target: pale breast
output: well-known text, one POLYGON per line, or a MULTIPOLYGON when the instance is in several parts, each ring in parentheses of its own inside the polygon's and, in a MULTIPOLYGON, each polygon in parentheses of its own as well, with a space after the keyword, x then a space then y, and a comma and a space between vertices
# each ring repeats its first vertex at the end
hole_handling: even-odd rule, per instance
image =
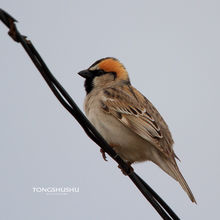
POLYGON ((95 96, 88 96, 85 100, 84 109, 87 116, 89 120, 95 127, 98 131, 109 144, 114 146, 115 151, 125 160, 132 162, 139 162, 152 159, 152 151, 155 149, 152 145, 132 131, 128 128, 123 125, 120 121, 110 114, 106 114, 101 107, 102 103, 101 103, 97 93, 95 96))

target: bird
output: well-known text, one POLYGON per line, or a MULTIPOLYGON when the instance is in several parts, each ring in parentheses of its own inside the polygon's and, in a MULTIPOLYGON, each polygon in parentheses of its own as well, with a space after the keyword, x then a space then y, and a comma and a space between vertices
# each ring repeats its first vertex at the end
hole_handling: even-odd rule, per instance
MULTIPOLYGON (((150 161, 154 163, 179 183, 192 202, 197 203, 191 190, 179 169, 176 160, 179 159, 174 152, 173 147, 174 142, 168 126, 160 114, 151 102, 135 88, 131 84, 128 73, 124 65, 117 59, 113 57, 106 57, 96 61, 88 68, 77 73, 85 79, 84 85, 86 92, 86 96, 84 102, 84 110, 88 119, 107 142, 116 152, 122 159, 130 165, 139 162, 150 161)), ((104 159, 106 160, 105 152, 101 151, 104 159)))

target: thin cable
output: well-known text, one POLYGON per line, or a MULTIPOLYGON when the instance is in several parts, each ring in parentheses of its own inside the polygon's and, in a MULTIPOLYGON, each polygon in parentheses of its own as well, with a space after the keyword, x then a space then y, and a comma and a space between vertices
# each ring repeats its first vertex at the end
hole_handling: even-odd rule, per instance
POLYGON ((56 79, 50 71, 37 51, 34 47, 31 41, 27 40, 26 37, 20 34, 15 24, 16 20, 12 17, 6 12, 0 9, 0 18, 5 25, 9 28, 9 34, 15 42, 20 42, 37 68, 48 85, 54 94, 60 102, 67 110, 70 114, 74 116, 89 137, 107 153, 118 163, 121 168, 129 177, 141 192, 144 196, 151 204, 163 219, 179 219, 178 217, 172 210, 147 183, 144 182, 136 173, 132 171, 130 166, 122 160, 122 158, 114 151, 97 131, 91 123, 90 123, 70 96, 56 79))

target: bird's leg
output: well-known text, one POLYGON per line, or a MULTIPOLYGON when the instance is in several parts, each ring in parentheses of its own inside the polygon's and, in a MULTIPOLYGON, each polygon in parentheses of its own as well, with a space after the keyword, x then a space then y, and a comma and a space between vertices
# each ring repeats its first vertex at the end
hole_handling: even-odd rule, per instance
MULTIPOLYGON (((102 154, 103 159, 106 161, 109 161, 105 158, 107 158, 104 150, 101 148, 100 151, 102 154)), ((109 145, 114 149, 115 145, 110 143, 109 145)))
MULTIPOLYGON (((129 173, 133 172, 134 171, 132 167, 131 166, 132 162, 126 161, 129 167, 129 173)), ((103 159, 106 161, 108 160, 105 158, 107 158, 104 150, 101 148, 100 151, 102 154, 103 159)), ((128 175, 120 166, 119 164, 118 167, 120 170, 121 168, 122 173, 126 176, 128 175)), ((109 145, 114 149, 116 147, 112 144, 109 145)))
POLYGON ((104 150, 101 148, 100 151, 102 154, 103 159, 106 161, 108 160, 105 158, 107 158, 104 150))
MULTIPOLYGON (((131 164, 134 162, 126 161, 124 161, 128 164, 129 168, 129 174, 133 172, 134 171, 132 167, 131 168, 131 164)), ((117 149, 121 147, 112 143, 109 143, 109 144, 115 151, 117 154, 117 149)), ((128 175, 120 166, 119 164, 118 167, 120 170, 121 168, 122 173, 126 176, 128 175)), ((104 159, 104 156, 103 157, 104 159)))
MULTIPOLYGON (((127 161, 127 163, 129 167, 129 174, 133 172, 134 170, 131 166, 132 162, 127 161)), ((121 168, 122 173, 126 176, 128 175, 120 166, 119 164, 118 167, 120 170, 121 168)))

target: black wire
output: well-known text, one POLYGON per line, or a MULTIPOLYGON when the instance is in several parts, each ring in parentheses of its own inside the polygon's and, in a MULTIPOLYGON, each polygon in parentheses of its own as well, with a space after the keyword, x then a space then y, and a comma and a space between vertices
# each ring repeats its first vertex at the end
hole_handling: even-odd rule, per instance
POLYGON ((145 182, 140 176, 135 173, 136 177, 140 180, 147 189, 154 197, 160 204, 170 215, 173 219, 179 219, 179 218, 173 211, 160 196, 145 182))
POLYGON ((122 158, 114 151, 97 131, 91 123, 90 123, 70 96, 56 79, 50 71, 39 54, 30 41, 26 40, 26 37, 20 34, 15 25, 16 20, 12 17, 6 12, 0 9, 0 17, 2 21, 9 29, 9 34, 16 42, 20 42, 39 71, 54 94, 60 102, 67 110, 70 114, 74 116, 89 137, 107 153, 118 163, 120 167, 129 177, 141 192, 144 196, 151 204, 156 210, 160 216, 164 219, 179 219, 178 217, 172 210, 160 197, 152 188, 139 177, 136 173, 132 171, 130 166, 122 160, 122 158))

